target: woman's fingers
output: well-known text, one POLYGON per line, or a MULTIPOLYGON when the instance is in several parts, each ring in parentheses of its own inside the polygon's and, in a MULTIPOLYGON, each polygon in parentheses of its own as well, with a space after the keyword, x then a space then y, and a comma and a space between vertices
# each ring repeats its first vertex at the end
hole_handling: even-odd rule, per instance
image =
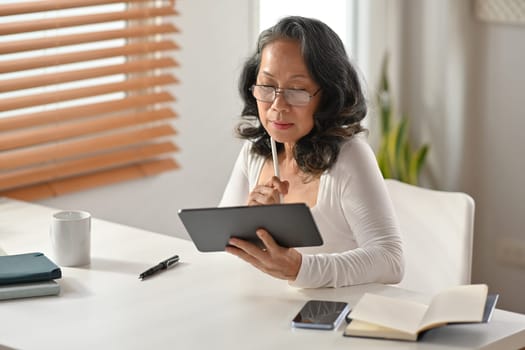
POLYGON ((278 245, 267 231, 263 229, 258 229, 257 234, 265 248, 261 249, 261 247, 247 241, 232 237, 229 241, 230 246, 226 247, 226 251, 242 259, 262 271, 274 277, 287 280, 295 280, 300 269, 302 258, 301 254, 297 250, 290 248, 285 248, 278 245))
POLYGON ((279 196, 279 192, 275 189, 271 187, 265 186, 256 186, 253 190, 249 195, 248 202, 251 205, 262 205, 273 204, 278 203, 279 196))
POLYGON ((259 260, 242 249, 232 245, 228 246, 227 246, 225 250, 226 252, 236 256, 241 259, 249 263, 254 266, 254 267, 259 268, 259 260))
POLYGON ((274 189, 278 191, 280 194, 285 195, 288 193, 289 186, 289 182, 285 180, 281 181, 278 177, 274 176, 265 184, 265 185, 274 189))
POLYGON ((266 230, 262 229, 258 229, 256 232, 257 235, 262 242, 266 248, 270 253, 278 251, 279 248, 282 248, 275 242, 273 238, 266 230))
POLYGON ((286 195, 288 192, 289 185, 288 181, 282 181, 278 178, 274 176, 264 185, 259 185, 255 187, 249 195, 248 200, 248 205, 262 205, 275 204, 280 202, 280 195, 286 195))
POLYGON ((230 238, 229 242, 229 246, 230 245, 237 248, 250 255, 260 260, 264 259, 265 251, 264 251, 258 246, 248 241, 236 238, 230 238))

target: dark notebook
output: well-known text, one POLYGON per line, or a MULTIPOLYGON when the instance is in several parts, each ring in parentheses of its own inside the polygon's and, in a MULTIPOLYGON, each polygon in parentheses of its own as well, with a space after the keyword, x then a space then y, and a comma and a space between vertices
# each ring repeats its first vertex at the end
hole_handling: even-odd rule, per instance
POLYGON ((491 319, 499 297, 499 294, 488 294, 487 296, 482 323, 486 323, 490 322, 491 319))
POLYGON ((46 281, 61 278, 61 269, 41 252, 23 254, 0 256, 0 285, 4 285, 11 284, 29 282, 46 281))

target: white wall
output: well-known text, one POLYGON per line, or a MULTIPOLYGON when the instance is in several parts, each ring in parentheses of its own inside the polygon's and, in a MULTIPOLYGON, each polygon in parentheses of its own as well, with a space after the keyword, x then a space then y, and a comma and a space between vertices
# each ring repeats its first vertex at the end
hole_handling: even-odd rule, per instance
POLYGON ((252 31, 253 5, 250 1, 235 0, 208 1, 204 0, 177 0, 176 8, 181 14, 173 20, 182 32, 174 37, 183 49, 174 54, 182 66, 175 73, 182 83, 172 89, 177 101, 173 107, 180 117, 173 122, 179 132, 174 141, 182 149, 175 157, 182 169, 155 177, 113 185, 41 201, 40 203, 64 209, 80 208, 89 211, 96 217, 147 229, 166 234, 187 237, 177 215, 177 210, 186 207, 214 206, 218 204, 241 143, 233 134, 233 128, 240 113, 241 105, 237 90, 238 77, 243 61, 251 51, 254 40, 252 31))
POLYGON ((492 291, 500 293, 499 307, 525 313, 525 267, 504 263, 497 252, 502 239, 511 238, 525 246, 525 188, 522 184, 525 171, 525 159, 522 154, 525 147, 525 113, 523 109, 525 76, 525 26, 506 25, 481 22, 475 18, 471 0, 400 0, 400 44, 395 47, 399 68, 400 108, 410 116, 413 139, 417 142, 429 142, 431 146, 425 177, 425 185, 444 190, 457 190, 469 193, 476 200, 476 211, 473 268, 473 282, 486 282, 492 291))
POLYGON ((525 188, 523 184, 525 171, 525 139, 523 135, 525 128, 524 92, 525 80, 525 25, 520 26, 485 24, 477 22, 474 27, 480 35, 476 52, 469 59, 477 68, 478 74, 472 77, 476 88, 468 98, 472 111, 467 122, 469 131, 468 140, 470 141, 465 156, 468 160, 468 168, 463 179, 464 186, 472 191, 478 202, 476 220, 478 240, 476 244, 478 254, 474 260, 474 279, 485 280, 503 295, 501 306, 525 313, 525 264, 518 266, 508 265, 503 261, 507 257, 496 254, 503 239, 510 238, 525 248, 525 188))

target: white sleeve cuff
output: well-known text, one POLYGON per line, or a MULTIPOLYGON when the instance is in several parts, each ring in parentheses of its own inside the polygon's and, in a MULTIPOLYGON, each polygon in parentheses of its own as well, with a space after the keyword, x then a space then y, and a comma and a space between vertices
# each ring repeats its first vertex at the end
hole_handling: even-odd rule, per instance
POLYGON ((311 279, 309 275, 309 271, 311 271, 311 267, 314 256, 306 254, 302 254, 302 259, 300 268, 297 276, 294 281, 289 281, 289 285, 294 287, 303 288, 312 288, 311 283, 311 279))

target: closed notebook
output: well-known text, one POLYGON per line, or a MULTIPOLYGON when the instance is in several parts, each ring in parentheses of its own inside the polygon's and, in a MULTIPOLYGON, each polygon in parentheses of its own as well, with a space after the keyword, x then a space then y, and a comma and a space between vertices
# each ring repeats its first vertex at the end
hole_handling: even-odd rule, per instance
POLYGON ((60 291, 60 286, 57 282, 53 280, 47 281, 33 282, 13 284, 4 285, 0 286, 0 300, 23 298, 42 296, 54 295, 58 295, 60 291))
POLYGON ((0 256, 0 285, 30 282, 45 281, 61 278, 61 272, 60 268, 42 253, 36 252, 34 253, 28 253, 24 254, 0 256))

